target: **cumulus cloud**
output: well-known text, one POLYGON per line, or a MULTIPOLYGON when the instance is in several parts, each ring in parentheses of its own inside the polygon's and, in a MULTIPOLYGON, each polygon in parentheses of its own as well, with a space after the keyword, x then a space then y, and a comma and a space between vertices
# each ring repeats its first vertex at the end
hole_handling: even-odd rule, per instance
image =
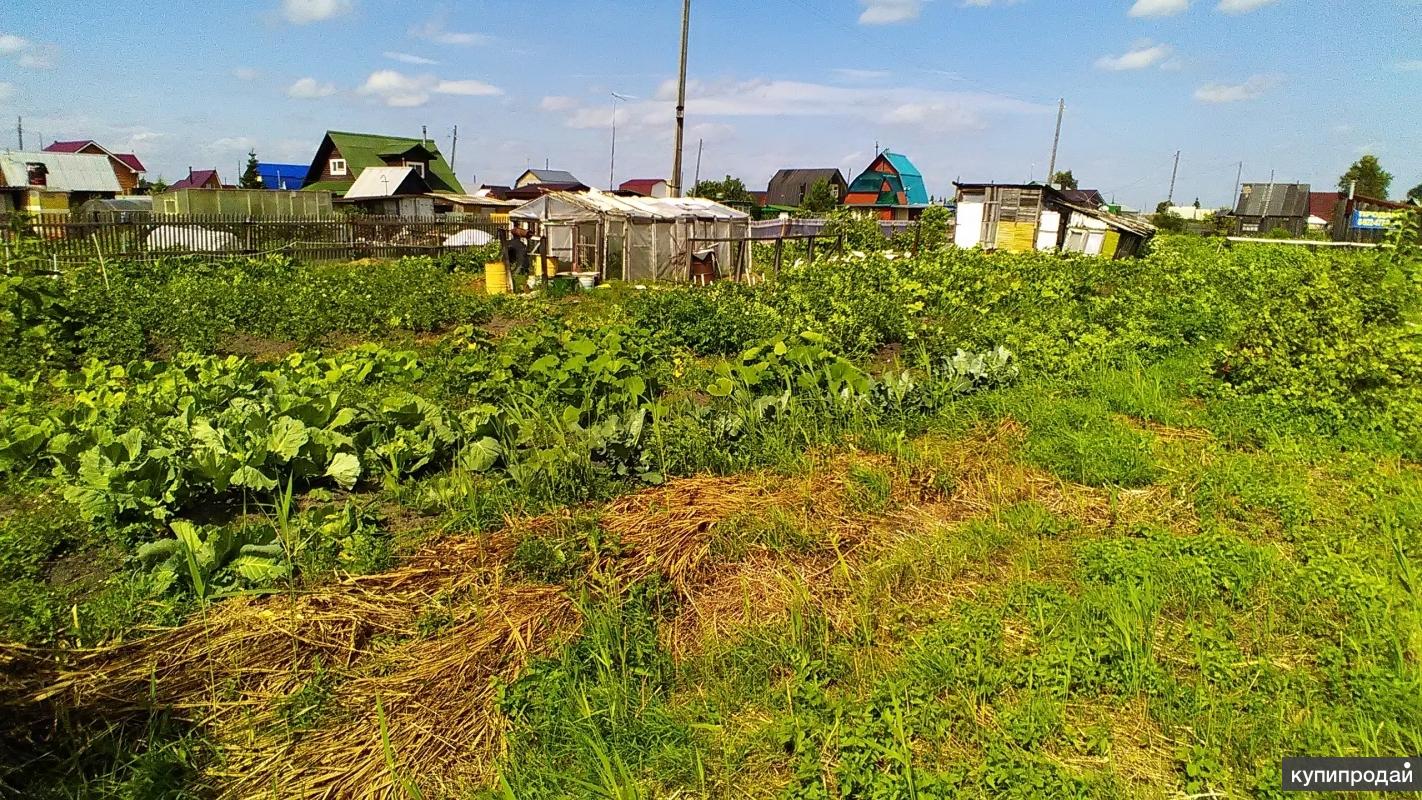
POLYGON ((1221 0, 1217 6, 1217 10, 1223 13, 1230 14, 1239 14, 1251 12, 1257 9, 1277 2, 1277 0, 1221 0))
POLYGON ((294 82, 287 90, 288 97, 299 99, 312 99, 328 97, 336 93, 337 89, 333 84, 326 82, 321 82, 311 77, 303 77, 294 82))
POLYGON ((433 94, 472 96, 495 96, 504 93, 497 87, 478 80, 444 80, 432 75, 407 75, 395 70, 380 70, 372 73, 358 91, 363 94, 375 97, 389 107, 417 107, 426 104, 433 94))
POLYGON ((19 67, 34 69, 50 69, 57 63, 59 52, 57 45, 37 43, 23 37, 11 34, 0 34, 0 57, 13 58, 19 67))
POLYGON ((561 111, 566 111, 577 107, 578 104, 576 99, 568 96, 545 96, 540 103, 541 110, 556 112, 561 111))
POLYGON ((1279 80, 1276 76, 1262 75, 1254 75, 1242 83, 1234 84, 1214 83, 1203 85, 1196 89, 1194 96, 1199 101, 1209 103, 1231 103, 1256 99, 1279 84, 1279 80))
POLYGON ((1189 9, 1190 0, 1136 0, 1128 12, 1130 17, 1159 17, 1172 16, 1183 12, 1189 9))
POLYGON ((233 69, 232 75, 240 80, 247 81, 255 80, 261 76, 260 71, 254 68, 246 66, 240 66, 233 69))
POLYGON ((440 62, 436 60, 412 54, 393 51, 385 51, 383 54, 386 58, 403 63, 414 65, 436 65, 440 62))
POLYGON ((327 20, 349 13, 353 7, 353 0, 282 0, 281 12, 283 17, 294 24, 302 25, 327 20))
POLYGON ((207 145, 206 149, 215 152, 245 152, 255 149, 256 141, 250 137, 240 136, 238 137, 225 137, 214 141, 207 145))
POLYGON ((834 68, 833 73, 840 78, 851 81, 874 81, 886 79, 891 76, 891 72, 884 70, 877 70, 850 68, 834 68))
POLYGON ((412 26, 408 32, 411 37, 429 40, 439 44, 464 46, 486 44, 492 39, 488 36, 480 33, 453 31, 447 30, 442 19, 437 18, 412 26))
POLYGON ((1160 65, 1172 54, 1172 48, 1168 45, 1146 41, 1138 43, 1125 53, 1114 56, 1109 55, 1098 58, 1094 65, 1099 69, 1110 71, 1119 71, 1138 70, 1160 65))
MULTIPOLYGON (((803 117, 850 118, 874 122, 884 122, 936 132, 982 129, 993 116, 1050 113, 1049 107, 984 92, 954 92, 905 87, 851 87, 782 80, 759 79, 708 84, 695 81, 688 83, 688 114, 701 118, 768 117, 803 117)), ((668 81, 659 89, 657 99, 628 103, 619 117, 619 128, 661 128, 669 125, 674 115, 675 81, 668 81)), ((596 105, 567 109, 565 125, 576 128, 602 128, 611 124, 607 108, 596 105)))
POLYGON ((15 89, 13 85, 7 82, 0 82, 0 101, 4 101, 15 95, 15 89))
POLYGON ((858 0, 864 8, 857 21, 864 25, 881 25, 902 23, 917 19, 922 12, 923 0, 858 0))

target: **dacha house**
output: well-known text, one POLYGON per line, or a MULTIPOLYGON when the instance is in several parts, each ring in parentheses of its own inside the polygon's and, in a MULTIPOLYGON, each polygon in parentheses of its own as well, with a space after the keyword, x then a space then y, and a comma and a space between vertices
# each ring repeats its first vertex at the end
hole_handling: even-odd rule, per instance
POLYGON ((1056 250, 1119 258, 1135 255, 1155 233, 1155 227, 1141 219, 1119 215, 1095 206, 1074 201, 1055 188, 1038 184, 955 183, 957 189, 954 240, 958 247, 1017 252, 1056 250))
POLYGON ((121 187, 107 155, 42 151, 0 153, 0 212, 19 211, 35 214, 67 214, 90 200, 113 198, 121 194, 121 187))
POLYGON ((223 188, 219 173, 215 169, 205 170, 195 170, 190 167, 187 176, 177 181, 171 185, 170 190, 195 189, 219 189, 223 188))
POLYGON ((135 193, 145 169, 142 163, 135 154, 111 152, 93 140, 73 140, 71 141, 55 141, 43 148, 43 152, 101 155, 107 158, 120 188, 120 194, 126 195, 135 193))
POLYGON ((850 187, 838 168, 793 168, 778 170, 769 182, 762 205, 798 208, 802 205, 809 190, 817 183, 822 181, 829 185, 833 193, 836 203, 843 203, 850 187))
POLYGON ((364 171, 371 168, 409 168, 433 192, 463 193, 463 189, 450 166, 432 140, 334 131, 327 131, 306 174, 303 190, 328 191, 343 197, 355 184, 364 171))
POLYGON ((868 168, 851 182, 844 200, 846 207, 870 209, 879 220, 915 220, 929 204, 930 200, 923 177, 916 166, 906 156, 885 150, 878 154, 868 168))

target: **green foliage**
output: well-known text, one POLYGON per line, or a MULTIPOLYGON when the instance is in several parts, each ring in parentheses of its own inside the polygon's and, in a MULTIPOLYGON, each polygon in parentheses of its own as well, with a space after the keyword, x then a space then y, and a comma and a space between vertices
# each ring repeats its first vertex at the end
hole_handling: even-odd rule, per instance
POLYGON ((1179 233, 1184 231, 1186 226, 1184 218, 1175 212, 1166 209, 1162 211, 1157 211, 1151 218, 1151 223, 1157 227, 1160 231, 1171 233, 1179 233))
POLYGON ((239 179, 239 188, 246 189, 264 189, 258 169, 259 163, 254 149, 249 151, 248 158, 243 171, 239 179))
POLYGON ((665 341, 685 347, 700 355, 728 355, 738 352, 752 342, 767 338, 782 329, 780 314, 767 301, 769 293, 764 288, 723 281, 707 287, 656 287, 631 295, 624 306, 637 325, 647 330, 659 332, 665 341))
POLYGON ((1340 178, 1338 185, 1339 191, 1345 194, 1354 194, 1384 200, 1388 199, 1388 192, 1394 176, 1383 169, 1376 156, 1369 154, 1362 156, 1350 166, 1340 178))
POLYGON ((1158 472, 1151 453, 1151 438, 1110 415, 1104 404, 1071 398, 1057 400, 1035 396, 1027 403, 1029 432, 1024 453, 1030 461, 1066 479, 1095 486, 1110 485, 1133 487, 1152 483, 1158 472))
POLYGON ((67 300, 36 239, 28 234, 24 215, 13 215, 9 221, 9 230, 0 234, 5 240, 3 261, 0 261, 0 373, 27 374, 43 366, 60 354, 69 337, 67 300))
POLYGON ((1071 170, 1055 172, 1051 177, 1049 183, 1062 189, 1069 190, 1074 190, 1079 188, 1078 182, 1071 170))
POLYGON ((691 191, 690 196, 705 198, 722 203, 753 204, 754 199, 741 179, 727 175, 721 180, 703 180, 696 184, 691 191))
POLYGON ((839 205, 839 198, 828 180, 820 179, 810 185, 806 191, 800 203, 800 208, 805 211, 813 213, 821 213, 829 211, 839 205))
POLYGON ((1416 186, 1415 186, 1406 193, 1406 198, 1414 203, 1422 204, 1422 183, 1420 183, 1416 186))

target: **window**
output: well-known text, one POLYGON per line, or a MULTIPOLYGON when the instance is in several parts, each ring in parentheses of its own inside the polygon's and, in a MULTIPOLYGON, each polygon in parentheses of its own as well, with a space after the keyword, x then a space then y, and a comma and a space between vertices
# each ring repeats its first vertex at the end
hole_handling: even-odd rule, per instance
POLYGON ((412 168, 423 178, 426 176, 426 164, 419 162, 413 162, 407 161, 403 164, 412 168))
POLYGON ((27 177, 27 183, 31 186, 47 186, 47 176, 48 170, 46 164, 39 162, 26 163, 27 177))
POLYGON ((329 171, 332 176, 344 176, 348 174, 347 162, 343 159, 332 158, 329 162, 329 171))

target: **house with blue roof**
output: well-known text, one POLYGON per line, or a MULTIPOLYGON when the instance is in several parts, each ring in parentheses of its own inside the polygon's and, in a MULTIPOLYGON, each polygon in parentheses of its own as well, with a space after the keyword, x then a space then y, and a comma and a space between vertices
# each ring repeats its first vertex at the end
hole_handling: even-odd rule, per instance
POLYGON ((915 220, 930 201, 923 178, 917 167, 906 156, 885 150, 878 154, 870 165, 851 182, 844 202, 845 206, 871 209, 877 218, 883 220, 915 220))
POLYGON ((303 189, 309 166, 304 164, 290 164, 258 163, 257 170, 263 189, 276 191, 285 190, 293 191, 303 189))

